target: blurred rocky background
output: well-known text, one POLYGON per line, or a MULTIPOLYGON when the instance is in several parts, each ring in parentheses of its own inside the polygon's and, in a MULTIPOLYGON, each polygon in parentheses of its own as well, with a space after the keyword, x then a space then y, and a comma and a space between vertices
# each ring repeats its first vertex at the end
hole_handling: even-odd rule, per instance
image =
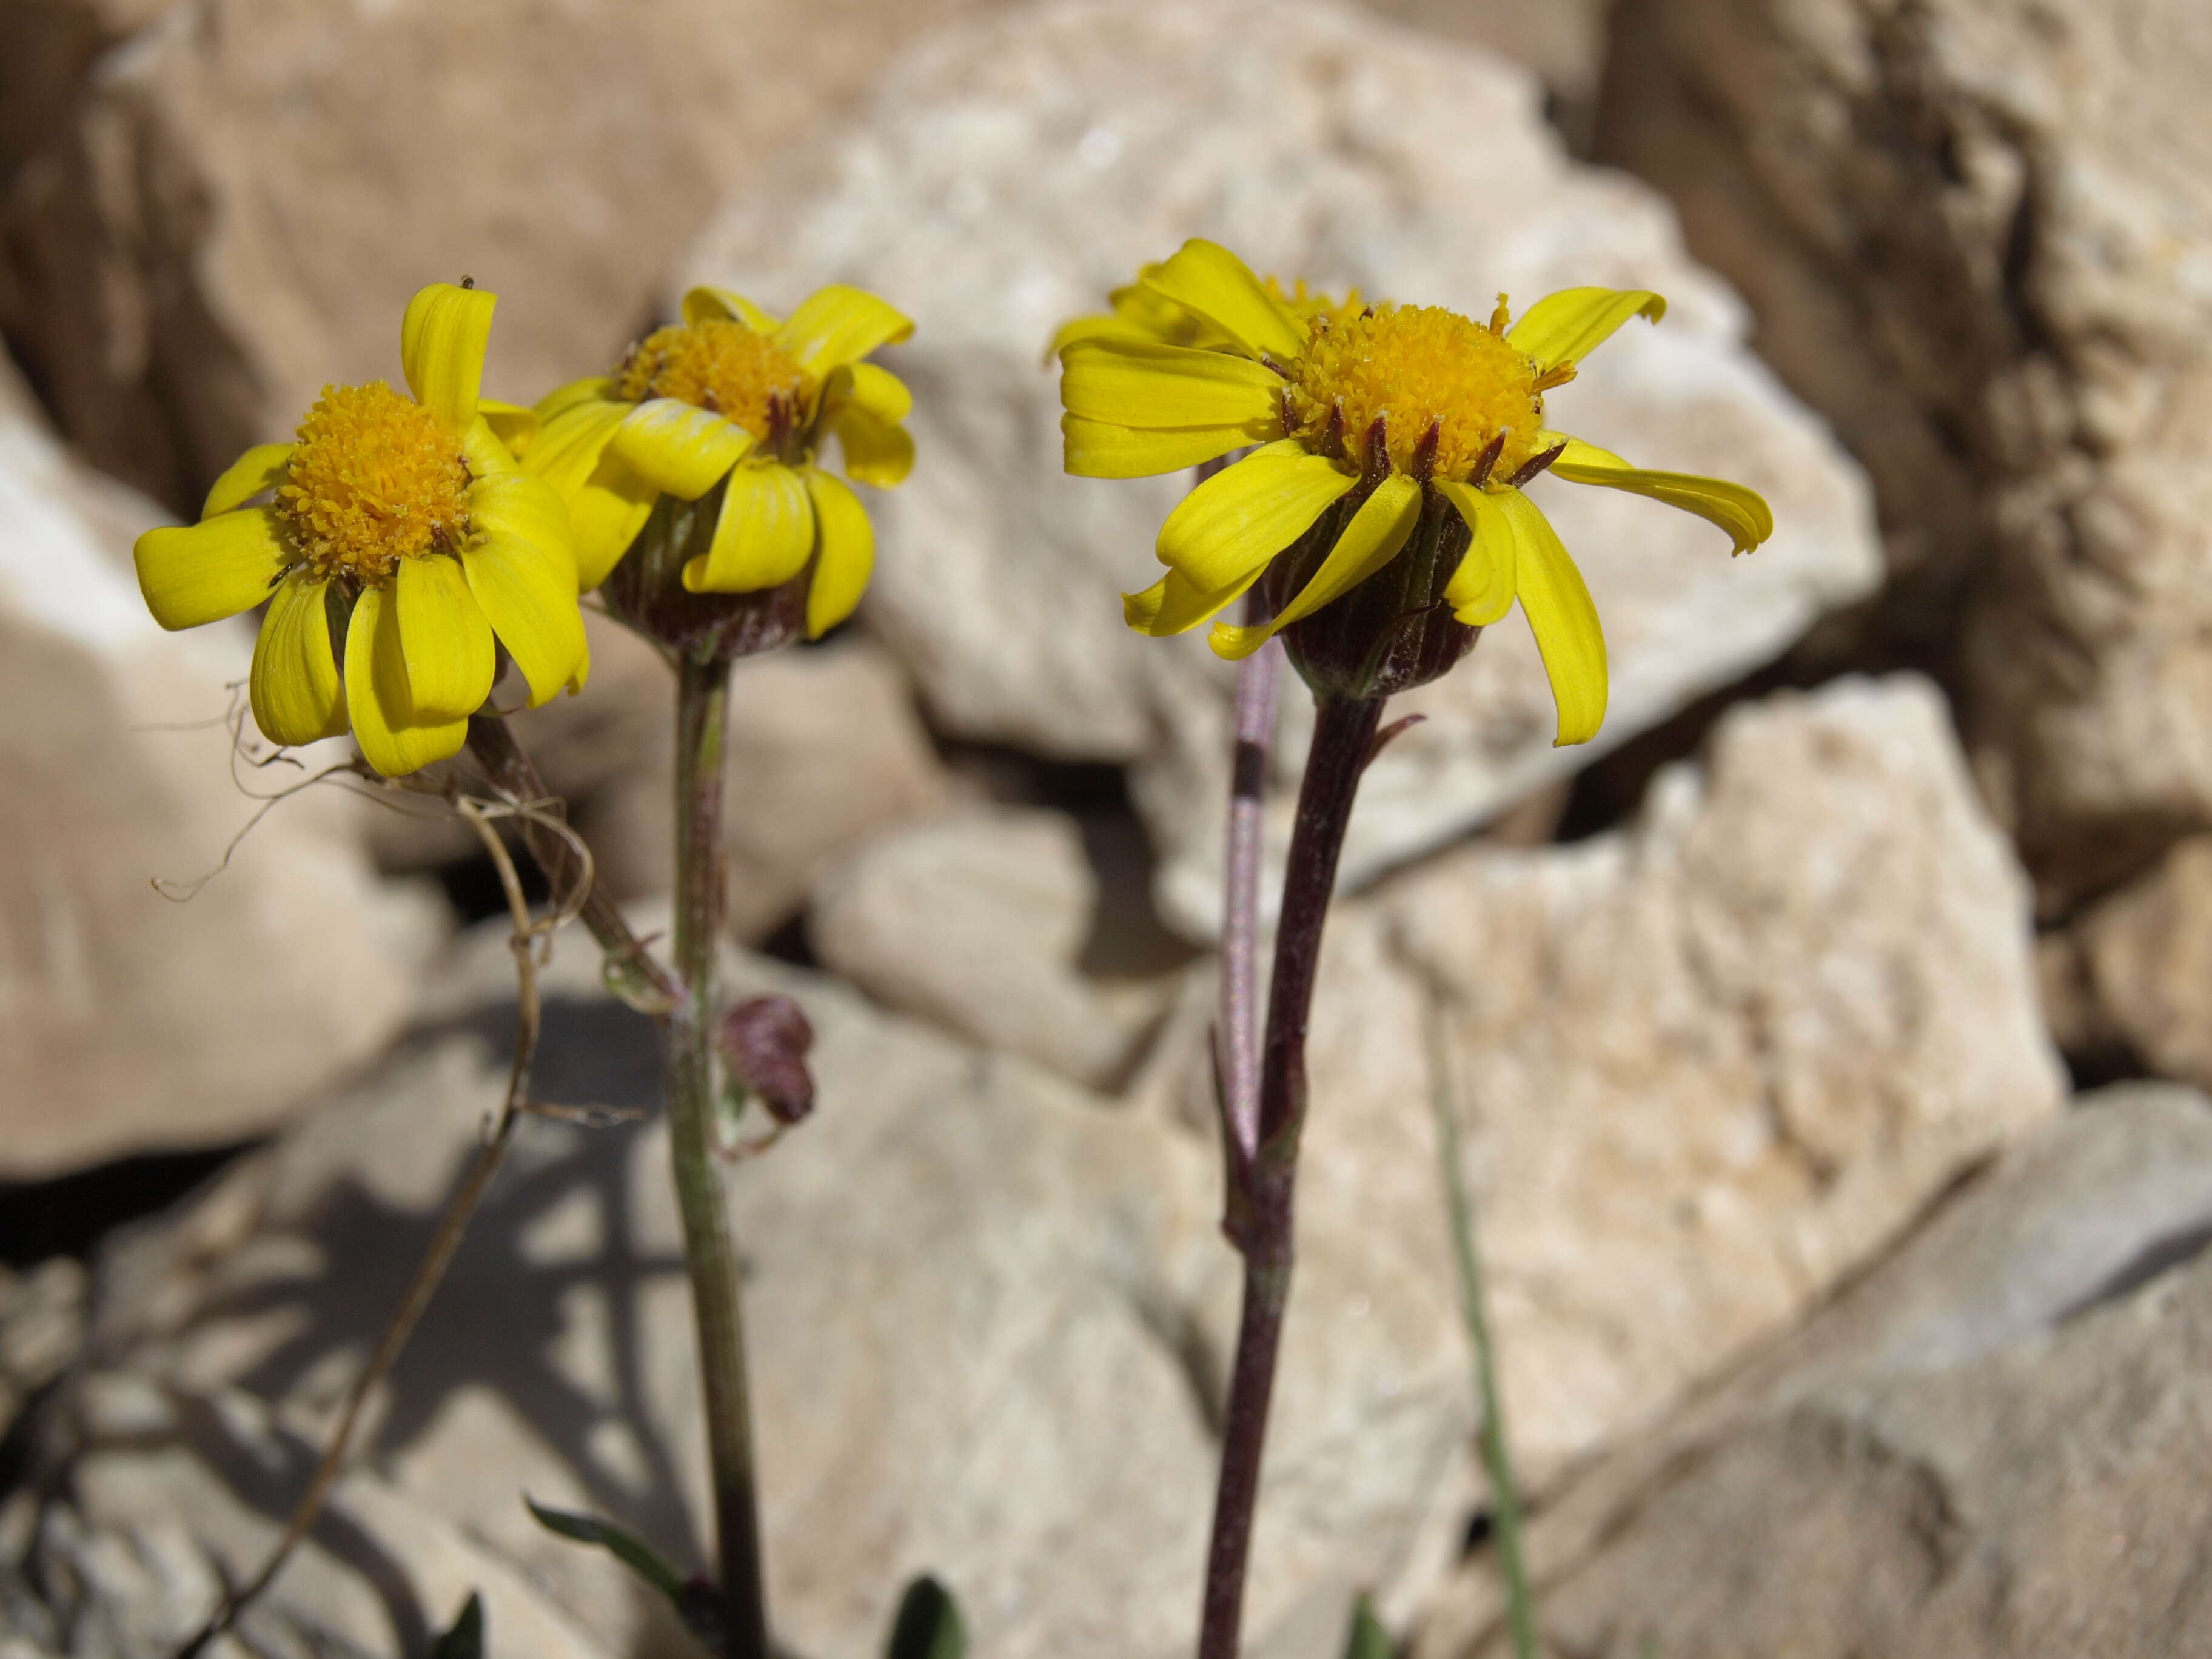
MULTIPOLYGON (((1574 1656, 2162 1656, 2212 1648, 2212 15, 2191 0, 1412 0, 831 1, 0 0, 0 1655, 133 1659, 165 1653, 267 1547, 498 1092, 514 1009, 494 872, 447 818, 226 761, 250 635, 162 635, 139 607, 127 551, 249 442, 283 437, 324 381, 396 376, 396 318, 416 286, 467 274, 502 295, 489 386, 518 400, 606 364, 699 279, 787 307, 825 281, 862 282, 912 313, 917 471, 877 509, 879 574, 856 623, 827 643, 738 668, 728 809, 732 976, 797 997, 819 1032, 817 1117, 732 1178, 758 1370, 773 1604, 794 1656, 874 1652, 907 1577, 951 1583, 981 1656, 1165 1659, 1189 1644, 1234 1290, 1206 1097, 1231 678, 1197 641, 1142 641, 1118 617, 1179 481, 1102 485, 1059 474, 1051 328, 1191 234, 1221 237, 1266 269, 1474 311, 1579 282, 1661 289, 1666 324, 1627 331, 1559 397, 1563 421, 1636 460, 1742 477, 1775 504, 1775 540, 1733 562, 1706 526, 1607 491, 1546 495, 1604 611, 1615 691, 1600 742, 1555 751, 1540 665, 1517 617, 1496 627, 1367 778, 1323 964, 1297 1280, 1252 1589, 1255 1654, 1322 1659, 1363 1589, 1420 1659, 1504 1650, 1430 1104, 1442 1086, 1462 1122, 1549 1631, 1574 1656)), ((706 1502, 676 1225, 651 1116, 611 1129, 534 1121, 376 1412, 368 1449, 235 1654, 417 1656, 475 1589, 501 1656, 678 1656, 688 1639, 613 1566, 538 1529, 520 1496, 611 1514, 696 1567, 706 1502)), ((647 928, 668 877, 668 684, 652 653, 596 626, 592 690, 522 719, 522 734, 647 928)), ((554 969, 543 1092, 570 1104, 650 1109, 654 1040, 568 939, 554 969)), ((1290 699, 1270 787, 1279 847, 1304 726, 1290 699)))

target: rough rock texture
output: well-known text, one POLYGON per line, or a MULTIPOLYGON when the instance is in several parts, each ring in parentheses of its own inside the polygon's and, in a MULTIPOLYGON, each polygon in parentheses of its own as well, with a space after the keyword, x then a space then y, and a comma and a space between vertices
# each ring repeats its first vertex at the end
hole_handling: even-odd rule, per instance
POLYGON ((2212 1088, 2212 837, 2194 837, 2178 843, 2147 873, 2087 908, 2064 933, 2045 942, 2081 1000, 2060 1042, 2072 1053, 2120 1043, 2150 1072, 2212 1088))
MULTIPOLYGON (((241 626, 166 637, 145 613, 126 563, 131 535, 156 517, 150 505, 74 467, 33 416, 6 366, 0 367, 0 699, 14 714, 0 737, 0 1176, 40 1176, 143 1148, 217 1144, 266 1130, 379 1049, 408 1018, 415 975, 442 928, 440 906, 378 883, 362 848, 361 805, 332 786, 300 793, 270 811, 186 903, 156 892, 154 879, 184 884, 215 870, 258 808, 229 770, 225 683, 245 677, 252 637, 241 626)), ((257 789, 298 775, 241 772, 257 789)))
POLYGON ((892 1007, 931 1019, 981 1046, 1026 1057, 1095 1089, 1117 1087, 1175 997, 1171 973, 1190 953, 1152 924, 1142 885, 1142 861, 1112 844, 1112 824, 1043 811, 964 812, 875 842, 817 885, 809 910, 808 937, 823 965, 892 1007))
MULTIPOLYGON (((2096 1094, 2012 1151, 1820 1317, 1665 1427, 1598 1466, 1547 1509, 1532 1536, 1547 1635, 1559 1650, 1602 1659, 1678 1655, 1845 1659, 1865 1654, 1942 1654, 1948 1659, 2140 1659, 2202 1650, 2212 1638, 2212 1577, 2203 1555, 2212 1504, 2196 1474, 2212 1450, 2212 1414, 2201 1384, 2212 1343, 2212 1103, 2172 1085, 2131 1085, 2096 1094)), ((1490 1563, 1466 1569, 1414 1644, 1419 1659, 1504 1655, 1490 1563)))
MULTIPOLYGON (((820 875, 875 837, 938 811, 946 798, 946 780, 902 671, 878 647, 858 639, 740 662, 732 671, 724 810, 726 927, 737 939, 757 940, 797 914, 820 875)), ((587 747, 559 732, 550 739, 556 773, 580 773, 590 759, 599 763, 579 794, 579 823, 607 872, 611 890, 623 899, 667 893, 673 877, 673 689, 666 670, 656 661, 642 665, 622 724, 587 747)))
POLYGON ((2176 835, 2212 824, 2212 655, 2201 647, 2212 606, 2203 580, 2212 478, 2198 463, 2212 390, 2212 143, 2198 113, 2212 61, 2212 15, 2191 0, 2132 0, 2074 8, 2013 0, 1632 0, 1618 8, 1599 153, 1662 185, 1680 207, 1692 247, 1741 286, 1759 318, 1761 350, 1798 392, 1828 416, 1875 477, 1893 566, 1924 588, 1923 611, 1899 619, 1943 645, 1957 632, 1955 605, 1923 601, 1971 581, 1960 672, 1978 775, 2021 844, 2051 914, 2143 866, 2176 835))
MULTIPOLYGON (((544 6, 489 0, 456 8, 424 0, 41 0, 0 9, 0 325, 76 439, 99 464, 184 508, 246 442, 286 435, 325 380, 395 375, 399 308, 421 283, 469 273, 504 296, 492 359, 494 388, 523 399, 611 361, 650 315, 656 283, 723 192, 755 186, 785 145, 804 143, 914 35, 945 18, 1001 10, 997 0, 841 0, 805 8, 765 0, 544 6)), ((1377 0, 1382 9, 1523 55, 1579 106, 1595 76, 1595 16, 1558 0, 1488 0, 1476 8, 1427 0, 1377 0)))
POLYGON ((59 1255, 21 1273, 0 1266, 0 1435, 3 1435, 37 1392, 55 1380, 77 1356, 82 1343, 88 1278, 82 1262, 59 1255))
POLYGON ((52 0, 0 21, 0 321, 75 440, 100 465, 182 507, 247 442, 286 435, 325 380, 397 376, 398 319, 409 295, 423 282, 468 274, 503 295, 490 385, 521 400, 613 360, 649 313, 654 285, 720 194, 756 175, 768 153, 861 84, 912 31, 967 8, 958 0, 840 0, 801 10, 769 0, 625 6, 343 4, 336 0, 52 0))
MULTIPOLYGON (((876 1652, 903 1580, 928 1569, 958 1589, 977 1655, 1160 1656, 1188 1649, 1214 1461, 1209 1422, 1235 1291, 1208 1155, 1180 1126, 1122 1112, 1042 1073, 885 1018, 830 982, 745 960, 732 982, 794 992, 815 1024, 822 1106, 800 1133, 735 1173, 778 1630, 798 1655, 876 1652)), ((347 1628, 374 1652, 446 1613, 448 1594, 420 1552, 459 1534, 504 1583, 526 1579, 609 1652, 675 1654, 666 1627, 604 1559, 539 1532, 518 1496, 615 1514, 689 1564, 705 1501, 687 1304, 659 1125, 599 1130, 532 1122, 392 1382, 372 1459, 317 1547, 315 1570, 280 1583, 260 1627, 347 1628)), ((57 1406, 46 1457, 63 1480, 49 1537, 117 1540, 158 1512, 162 1553, 210 1583, 209 1556, 234 1571, 267 1536, 317 1431, 404 1279, 503 1072, 512 988, 501 933, 472 933, 409 1041, 350 1097, 102 1262, 94 1381, 57 1406), (134 1435, 104 1401, 143 1400, 153 1384, 174 1391, 166 1416, 134 1435), (73 1450, 73 1419, 97 1421, 73 1450)), ((1332 1652, 1352 1585, 1403 1582, 1412 1540, 1430 1585, 1463 1520, 1464 1384, 1448 1310, 1373 1282, 1374 1315, 1328 1301, 1337 1244, 1321 1229, 1288 1363, 1307 1373, 1278 1401, 1273 1547, 1254 1583, 1255 1652, 1289 1659, 1332 1652), (1340 1322, 1358 1316, 1365 1341, 1346 1346, 1340 1322)), ((551 1100, 638 1106, 658 1092, 652 1030, 599 994, 592 953, 576 939, 556 963, 537 1092, 551 1100)), ((198 1607, 198 1589, 164 1603, 170 1630, 198 1607)))
MULTIPOLYGON (((939 36, 894 72, 854 129, 773 191, 737 198, 690 258, 688 271, 786 304, 824 280, 860 280, 896 296, 919 324, 897 366, 915 383, 920 463, 910 483, 876 502, 884 552, 865 616, 915 672, 936 720, 955 732, 1065 757, 1133 763, 1136 795, 1163 851, 1163 909, 1198 938, 1213 926, 1230 676, 1196 638, 1150 642, 1122 627, 1117 592, 1148 581, 1153 533, 1185 482, 1104 483, 1060 477, 1054 376, 1039 360, 1054 327, 1194 233, 1219 237, 1265 269, 1486 313, 1500 288, 1527 303, 1552 288, 1589 282, 1657 287, 1674 302, 1664 326, 1625 331, 1550 407, 1554 419, 1646 463, 1731 473, 1769 492, 1783 529, 1756 558, 1730 562, 1711 527, 1617 493, 1556 485, 1543 498, 1596 592, 1613 651, 1613 743, 1780 653, 1824 610, 1865 592, 1880 564, 1857 474, 1742 347, 1737 302, 1682 254, 1665 207, 1632 181, 1574 167, 1541 121, 1531 79, 1493 59, 1314 4, 1104 4, 1073 0, 939 36)), ((1474 660, 1419 700, 1433 718, 1378 762, 1346 857, 1353 880, 1449 838, 1588 757, 1553 749, 1550 700, 1527 629, 1515 617, 1485 639, 1474 660)))
POLYGON ((1424 1003, 1439 1000, 1477 1208, 1511 1425, 1528 1466, 1539 1476, 1642 1426, 1728 1358, 1788 1327, 1975 1160, 2057 1109, 2063 1079, 2035 1012, 2024 883, 1978 806, 1934 690, 1911 679, 1855 683, 1739 708, 1717 727, 1702 768, 1663 772, 1633 825, 1578 844, 1522 853, 1467 850, 1396 879, 1333 921, 1316 1018, 1314 1102, 1302 1219, 1354 1213, 1446 1303, 1446 1247, 1437 1219, 1424 1003))

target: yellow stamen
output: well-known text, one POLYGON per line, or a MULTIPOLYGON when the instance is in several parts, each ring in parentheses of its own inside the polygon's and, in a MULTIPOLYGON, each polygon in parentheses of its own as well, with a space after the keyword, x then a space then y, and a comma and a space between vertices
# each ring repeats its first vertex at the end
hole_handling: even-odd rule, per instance
POLYGON ((467 494, 471 482, 458 440, 434 412, 379 381, 356 386, 327 386, 296 432, 297 441, 274 500, 296 551, 324 577, 346 574, 372 584, 389 580, 401 559, 459 549, 469 538, 467 494))
POLYGON ((1288 398, 1294 434, 1316 453, 1326 453, 1333 415, 1340 410, 1340 437, 1355 465, 1373 421, 1384 418, 1389 458, 1396 471, 1411 472, 1416 452, 1432 423, 1438 430, 1432 475, 1449 481, 1471 478, 1493 443, 1503 438, 1488 477, 1502 483, 1539 451, 1543 414, 1537 364, 1493 331, 1443 308, 1387 307, 1315 327, 1307 349, 1291 370, 1288 398))
POLYGON ((1502 292, 1498 295, 1492 314, 1487 325, 1490 332, 1502 337, 1510 326, 1510 314, 1507 295, 1502 292))
POLYGON ((781 422, 788 423, 811 391, 811 379, 798 362, 768 337, 732 319, 708 319, 697 323, 662 328, 644 339, 618 374, 617 390, 621 397, 635 401, 651 397, 669 397, 720 413, 760 440, 769 440, 778 420, 771 406, 782 405, 781 422))

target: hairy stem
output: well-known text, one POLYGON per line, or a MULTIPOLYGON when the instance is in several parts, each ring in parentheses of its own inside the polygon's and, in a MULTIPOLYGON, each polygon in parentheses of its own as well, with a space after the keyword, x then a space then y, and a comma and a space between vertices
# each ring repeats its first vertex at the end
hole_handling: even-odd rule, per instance
MULTIPOLYGON (((1272 640, 1239 665, 1235 695, 1235 733, 1227 830, 1217 1062, 1224 1116, 1224 1154, 1230 1171, 1228 1226, 1233 1238, 1242 1225, 1237 1200, 1257 1152, 1261 1068, 1257 975, 1265 785, 1277 710, 1283 653, 1279 641, 1272 640)), ((1247 623, 1263 623, 1268 617, 1264 593, 1255 586, 1249 599, 1247 623)))
POLYGON ((1273 1381, 1292 1270, 1296 1165, 1306 1102, 1305 1042, 1321 942, 1344 834, 1382 711, 1380 700, 1323 696, 1316 697, 1316 715, 1287 864, 1271 986, 1260 1089, 1256 1152, 1249 1178, 1243 1308, 1226 1415, 1199 1647, 1200 1659, 1235 1659, 1273 1381))
POLYGON ((729 1659, 769 1659, 768 1623, 740 1301, 740 1271, 719 1164, 714 1153, 714 975, 721 903, 720 825, 728 664, 686 658, 680 664, 678 702, 676 903, 674 950, 683 995, 669 1018, 665 1077, 675 1182, 694 1302, 708 1425, 729 1659))

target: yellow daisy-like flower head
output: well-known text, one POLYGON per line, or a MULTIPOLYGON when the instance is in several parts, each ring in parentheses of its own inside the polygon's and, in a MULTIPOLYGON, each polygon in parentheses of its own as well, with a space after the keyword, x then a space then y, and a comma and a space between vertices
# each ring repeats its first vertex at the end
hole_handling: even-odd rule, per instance
MULTIPOLYGON (((682 323, 658 330, 635 346, 613 374, 575 382, 549 396, 535 410, 543 425, 526 453, 526 465, 567 498, 575 524, 584 587, 596 586, 617 568, 662 501, 702 504, 712 514, 670 513, 669 540, 681 540, 680 586, 690 594, 750 594, 781 589, 806 574, 804 629, 813 638, 847 617, 860 600, 873 564, 872 529, 858 495, 816 463, 823 441, 837 437, 848 477, 878 488, 899 484, 912 469, 913 443, 901 424, 913 402, 904 384, 866 357, 911 335, 911 321, 879 298, 847 286, 822 289, 782 321, 729 289, 698 287, 685 295, 682 323)), ((634 619, 656 596, 630 593, 626 581, 617 608, 634 619)))
POLYGON ((459 750, 469 717, 489 696, 501 644, 527 682, 532 706, 583 684, 588 667, 568 514, 556 492, 520 468, 500 433, 526 442, 536 423, 532 412, 480 398, 479 388, 495 296, 476 289, 436 283, 415 295, 402 322, 402 362, 410 396, 381 383, 325 388, 290 443, 256 446, 211 487, 198 524, 148 531, 133 550, 142 593, 157 622, 173 630, 222 620, 268 600, 250 672, 252 708, 262 733, 278 744, 304 744, 351 730, 369 763, 386 776, 410 773, 459 750))
POLYGON ((1605 647, 1595 605, 1571 559, 1523 487, 1541 474, 1643 494, 1708 519, 1747 552, 1771 535, 1771 513, 1754 491, 1723 480, 1641 469, 1547 424, 1545 394, 1574 379, 1577 362, 1634 316, 1662 317, 1665 301, 1650 291, 1574 289, 1547 296, 1514 323, 1503 297, 1486 323, 1435 307, 1342 301, 1262 281, 1224 247, 1194 240, 1116 296, 1114 314, 1073 322, 1060 336, 1066 469, 1084 477, 1127 477, 1172 471, 1249 447, 1251 452, 1194 489, 1163 524, 1156 550, 1169 574, 1148 590, 1125 596, 1126 620, 1140 633, 1170 635, 1209 622, 1267 573, 1276 614, 1261 627, 1213 622, 1209 641, 1221 656, 1241 659, 1284 629, 1294 659, 1316 687, 1376 696, 1436 677, 1518 600, 1542 653, 1559 712, 1558 743, 1587 742, 1601 726, 1608 695, 1605 647))

